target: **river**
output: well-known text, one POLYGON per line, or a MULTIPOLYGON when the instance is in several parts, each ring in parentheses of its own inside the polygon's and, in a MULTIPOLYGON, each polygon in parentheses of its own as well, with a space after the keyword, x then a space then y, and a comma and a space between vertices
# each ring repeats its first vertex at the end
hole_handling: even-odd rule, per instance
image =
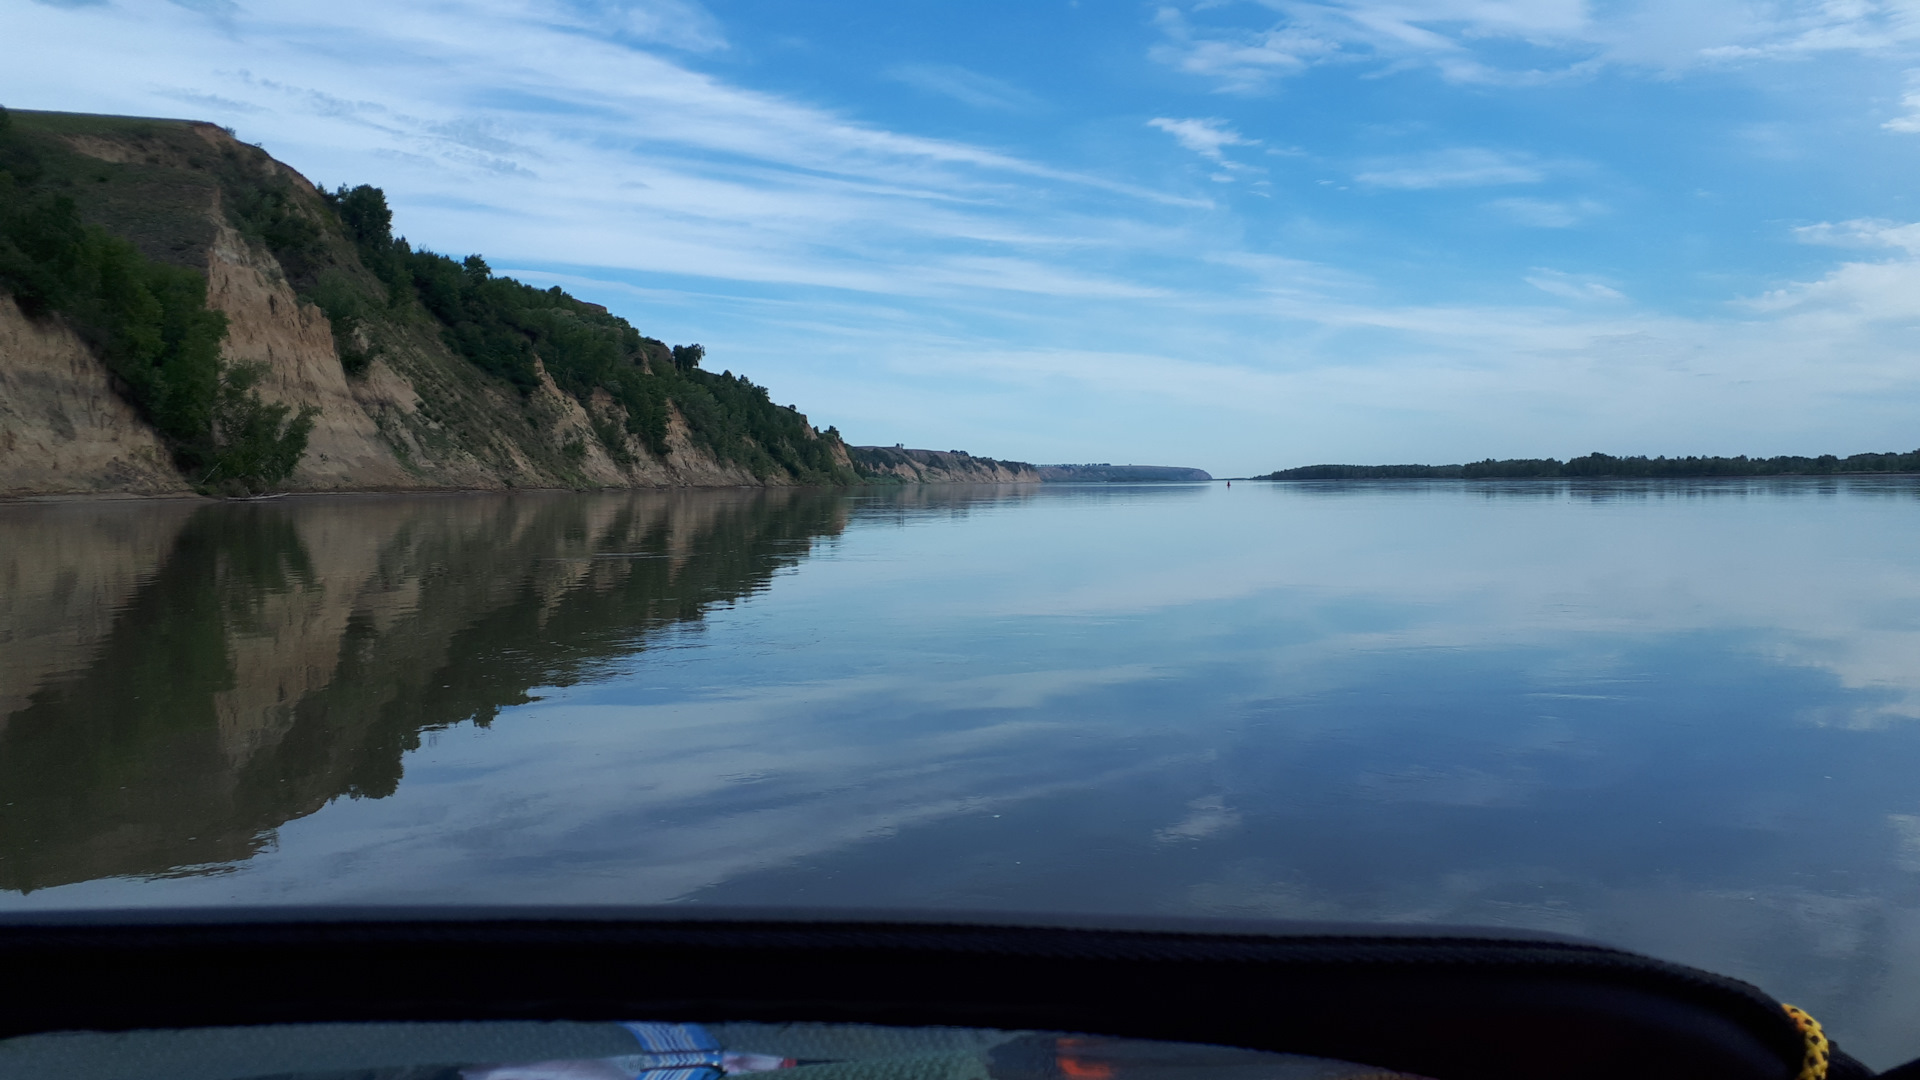
POLYGON ((1523 926, 1580 934, 1748 979, 1818 1014, 1852 1052, 1885 1067, 1920 1048, 1920 480, 1880 478, 1625 482, 1118 485, 295 498, 253 503, 82 502, 0 505, 0 909, 158 905, 425 902, 779 904, 1422 921, 1523 926))

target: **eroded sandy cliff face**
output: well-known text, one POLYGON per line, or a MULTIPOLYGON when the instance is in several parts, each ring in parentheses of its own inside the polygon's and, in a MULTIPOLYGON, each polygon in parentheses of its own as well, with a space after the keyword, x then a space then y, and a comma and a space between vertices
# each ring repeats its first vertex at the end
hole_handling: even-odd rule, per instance
MULTIPOLYGON (((216 217, 207 253, 208 305, 229 318, 223 358, 266 368, 259 390, 266 400, 319 409, 306 454, 285 487, 294 491, 501 489, 527 487, 696 487, 780 485, 784 477, 761 478, 698 447, 678 410, 669 412, 666 455, 655 455, 637 437, 625 437, 625 463, 614 460, 594 428, 596 419, 611 418, 617 431, 625 415, 604 393, 585 407, 541 372, 540 385, 522 402, 508 392, 468 381, 429 343, 403 341, 372 362, 360 379, 345 375, 329 321, 319 309, 296 296, 275 257, 216 217), (477 440, 472 433, 492 413, 504 421, 477 440), (523 422, 529 411, 545 423, 523 422)), ((0 295, 0 496, 95 494, 191 494, 158 435, 121 396, 104 364, 59 319, 31 320, 5 295, 0 295)))
MULTIPOLYGON (((618 342, 619 357, 660 382, 636 391, 628 371, 583 375, 577 346, 557 346, 559 359, 538 351, 555 340, 500 316, 501 306, 427 304, 424 278, 439 257, 398 246, 399 278, 377 242, 351 231, 335 204, 287 166, 211 124, 16 111, 9 136, 45 166, 40 174, 74 200, 80 220, 128 241, 148 259, 206 272, 208 305, 228 317, 223 360, 263 366, 258 392, 268 401, 318 410, 305 454, 283 488, 306 492, 543 488, 769 486, 853 479, 837 438, 829 465, 814 451, 795 457, 792 446, 823 437, 789 409, 769 419, 764 390, 678 365, 667 348, 595 306, 561 296, 556 307, 565 332, 618 342), (494 334, 483 357, 473 343, 475 333, 494 334), (676 404, 686 393, 701 407, 684 415, 676 404), (628 407, 646 410, 632 421, 647 437, 629 432, 628 407), (460 320, 479 308, 485 331, 460 320), (561 363, 558 385, 539 360, 561 363), (537 380, 520 369, 531 359, 537 380)), ((58 318, 28 320, 0 290, 0 497, 69 494, 187 494, 195 478, 180 475, 166 441, 147 424, 104 365, 58 318)))
POLYGON ((339 360, 331 326, 320 310, 295 296, 275 258, 222 222, 208 251, 209 305, 229 316, 226 360, 264 364, 269 373, 260 390, 267 400, 320 409, 306 454, 287 486, 300 491, 447 489, 493 489, 556 486, 554 477, 529 452, 529 440, 570 466, 569 486, 610 487, 747 486, 763 483, 745 469, 719 461, 696 446, 678 411, 669 414, 666 456, 656 456, 630 434, 625 441, 626 463, 616 462, 595 430, 596 413, 623 422, 618 406, 602 393, 588 407, 560 389, 544 371, 526 403, 510 401, 507 393, 456 386, 457 379, 434 379, 432 349, 408 342, 371 364, 363 379, 349 379, 339 360), (498 432, 476 454, 467 441, 447 437, 446 424, 422 412, 423 397, 418 379, 444 395, 464 394, 470 406, 507 415, 530 410, 546 422, 524 432, 498 432))
MULTIPOLYGON (((591 485, 605 487, 696 487, 751 486, 764 483, 740 466, 721 462, 695 445, 688 425, 676 408, 669 411, 666 442, 669 452, 663 457, 652 454, 642 441, 628 434, 621 445, 629 462, 623 465, 615 461, 593 429, 596 416, 613 420, 616 429, 625 421, 625 414, 609 395, 598 393, 585 405, 563 392, 543 369, 539 369, 541 407, 554 413, 549 443, 567 453, 567 447, 577 447, 580 474, 591 485)), ((782 477, 770 477, 764 482, 770 486, 783 486, 788 482, 782 477)))
POLYGON ((1038 483, 1043 479, 1033 466, 1020 462, 1008 462, 974 456, 963 451, 939 451, 893 447, 858 446, 849 448, 852 465, 864 476, 914 483, 1038 483))
POLYGON ((109 372, 78 337, 57 320, 29 320, 11 298, 0 293, 0 497, 67 493, 186 494, 190 490, 173 466, 161 438, 115 390, 109 372))
POLYGON ((320 309, 297 299, 277 261, 219 219, 207 258, 208 306, 228 315, 225 360, 263 364, 267 373, 260 387, 263 398, 298 406, 313 405, 319 409, 306 452, 287 486, 296 490, 390 489, 420 486, 418 478, 403 467, 377 425, 353 394, 338 356, 330 324, 320 309))

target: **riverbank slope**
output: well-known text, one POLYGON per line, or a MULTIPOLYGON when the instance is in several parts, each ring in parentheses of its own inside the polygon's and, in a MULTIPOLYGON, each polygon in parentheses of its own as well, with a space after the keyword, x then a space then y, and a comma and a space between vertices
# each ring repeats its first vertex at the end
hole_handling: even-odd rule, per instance
POLYGON ((0 124, 0 429, 0 496, 214 492, 724 486, 855 482, 857 478, 836 430, 821 431, 743 377, 702 370, 699 346, 671 348, 596 305, 494 276, 477 255, 457 263, 394 238, 383 194, 371 187, 324 192, 291 168, 211 123, 13 111, 0 124), (164 339, 171 324, 131 325, 139 304, 113 293, 112 271, 178 285, 165 268, 184 268, 226 327, 218 346, 220 382, 187 371, 171 338, 140 354, 140 330, 164 339), (232 373, 245 371, 252 392, 285 434, 303 414, 311 423, 296 465, 270 482, 237 484, 219 413, 232 373), (181 420, 180 400, 200 411, 181 420))

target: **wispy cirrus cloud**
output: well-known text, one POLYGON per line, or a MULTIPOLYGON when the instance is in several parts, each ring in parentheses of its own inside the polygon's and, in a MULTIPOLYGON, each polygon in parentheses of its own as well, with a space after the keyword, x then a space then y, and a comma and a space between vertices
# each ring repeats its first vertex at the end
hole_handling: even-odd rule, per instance
POLYGON ((474 244, 505 260, 608 265, 910 296, 981 286, 1081 295, 1134 295, 1143 289, 1104 273, 1052 264, 1033 252, 1084 249, 1135 227, 1141 205, 1176 209, 1199 201, 1098 174, 1074 171, 981 145, 889 129, 781 96, 740 87, 602 31, 608 20, 679 48, 718 48, 712 17, 688 3, 558 7, 539 0, 444 1, 381 17, 367 0, 303 8, 242 10, 221 33, 209 33, 200 17, 160 0, 131 0, 119 7, 71 10, 29 5, 16 25, 30 40, 84 40, 120 73, 105 95, 47 49, 13 71, 8 103, 176 115, 183 100, 206 118, 236 124, 319 181, 379 181, 395 196, 401 230, 424 242, 474 244))
POLYGON ((1523 279, 1538 289, 1551 295, 1574 300, 1625 300, 1625 296, 1615 288, 1597 281, 1585 280, 1562 271, 1546 268, 1537 268, 1523 279))
POLYGON ((1891 247, 1903 249, 1911 254, 1920 255, 1920 223, 1904 223, 1882 219, 1863 218, 1837 222, 1824 222, 1793 228, 1793 235, 1803 243, 1845 247, 1891 247))
MULTIPOLYGON (((1444 457, 1485 436, 1493 408, 1513 454, 1558 451, 1566 437, 1606 446, 1665 428, 1742 450, 1776 447, 1787 433, 1903 432, 1920 397, 1909 359, 1920 267, 1893 208, 1829 200, 1834 210, 1770 209, 1768 220, 1832 219, 1798 232, 1740 222, 1741 235, 1771 232, 1792 272, 1743 266, 1673 302, 1669 285, 1621 250, 1666 251, 1638 213, 1664 174, 1525 127, 1446 125, 1444 107, 1422 100, 1430 127, 1396 115, 1289 116, 1235 112, 1221 97, 1112 100, 1114 85, 1064 97, 1065 79, 1047 83, 1045 105, 977 138, 956 138, 875 93, 868 69, 835 92, 782 90, 795 53, 688 5, 583 9, 545 0, 429 0, 395 9, 369 0, 302 6, 244 5, 218 20, 164 0, 122 0, 90 8, 21 3, 7 12, 16 48, 0 74, 0 99, 11 107, 179 115, 230 123, 318 181, 382 184, 414 243, 488 255, 495 266, 609 302, 654 336, 706 342, 719 358, 858 438, 970 447, 1036 460, 1103 460, 1108 452, 1192 462, 1221 472, 1265 470, 1286 454, 1444 457), (1155 185, 1244 176, 1271 169, 1259 200, 1245 187, 1207 198, 1155 185), (1809 271, 1793 239, 1870 249, 1809 271), (1562 190, 1562 180, 1608 174, 1610 202, 1562 190), (1634 243, 1593 247, 1599 216, 1634 243), (1158 168, 1175 146, 1205 169, 1158 168)), ((1396 8, 1340 3, 1242 8, 1269 20, 1304 11, 1295 38, 1261 38, 1257 72, 1287 63, 1351 62, 1355 79, 1385 70, 1328 28, 1368 19, 1378 40, 1475 59, 1484 41, 1420 11, 1480 11, 1410 3, 1396 8)), ((943 61, 896 69, 925 90, 1002 113, 1012 85, 943 61)), ((1564 7, 1518 4, 1485 24, 1523 43, 1571 40, 1564 7)), ((1197 45, 1230 9, 1175 12, 1197 45)), ((1738 131, 1716 116, 1697 118, 1700 131, 1738 131)))
POLYGON ((1901 98, 1901 105, 1905 113, 1887 121, 1882 125, 1885 129, 1905 134, 1920 134, 1920 68, 1907 71, 1907 88, 1901 98))
POLYGON ((1527 184, 1539 183, 1547 178, 1546 168, 1527 155, 1472 147, 1458 147, 1417 155, 1373 161, 1353 176, 1356 181, 1372 187, 1411 190, 1527 184))
POLYGON ((1151 51, 1155 59, 1177 69, 1213 80, 1221 90, 1245 92, 1260 90, 1275 80, 1327 63, 1421 63, 1434 65, 1456 81, 1492 81, 1505 73, 1476 57, 1474 44, 1492 40, 1517 41, 1544 48, 1576 43, 1588 24, 1584 0, 1540 0, 1485 3, 1474 0, 1333 0, 1329 2, 1275 1, 1256 5, 1228 6, 1202 4, 1162 6, 1155 17, 1163 39, 1151 51))
POLYGON ((1221 91, 1254 92, 1319 65, 1425 66, 1456 83, 1533 84, 1588 75, 1608 66, 1674 71, 1697 66, 1841 51, 1878 52, 1920 43, 1920 17, 1905 0, 1795 0, 1763 5, 1708 3, 1599 6, 1580 0, 1267 0, 1254 4, 1165 4, 1155 17, 1162 36, 1150 54, 1161 63, 1209 80, 1221 91))
POLYGON ((1231 146, 1257 146, 1261 140, 1247 138, 1235 130, 1227 121, 1216 118, 1190 119, 1156 118, 1148 121, 1148 126, 1161 130, 1172 136, 1179 145, 1216 163, 1224 161, 1224 149, 1231 146))
POLYGON ((955 100, 973 107, 992 110, 1015 111, 1036 108, 1040 102, 1035 96, 1007 81, 980 73, 958 65, 931 63, 896 64, 886 69, 885 76, 893 81, 955 100))
POLYGON ((1150 52, 1155 60, 1185 72, 1214 80, 1221 89, 1232 91, 1256 91, 1275 78, 1298 74, 1318 63, 1340 58, 1342 43, 1338 35, 1320 33, 1307 26, 1284 22, 1262 30, 1225 31, 1195 26, 1185 11, 1171 5, 1158 10, 1155 20, 1164 37, 1150 52))
POLYGON ((571 21, 582 28, 636 44, 658 45, 695 53, 711 52, 728 48, 728 43, 719 22, 701 5, 693 0, 555 0, 550 15, 556 22, 571 21))
POLYGON ((1527 197, 1512 197, 1493 200, 1486 204, 1487 208, 1515 224, 1538 228, 1569 228, 1607 212, 1607 206, 1595 200, 1582 198, 1570 199, 1547 199, 1527 197))

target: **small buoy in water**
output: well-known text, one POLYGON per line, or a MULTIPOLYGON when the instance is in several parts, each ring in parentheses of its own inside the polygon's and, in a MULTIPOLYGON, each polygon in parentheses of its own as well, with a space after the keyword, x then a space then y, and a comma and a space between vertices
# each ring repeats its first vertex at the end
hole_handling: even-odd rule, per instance
POLYGON ((1230 480, 1226 482, 1226 487, 1229 488, 1231 487, 1231 482, 1230 480))

